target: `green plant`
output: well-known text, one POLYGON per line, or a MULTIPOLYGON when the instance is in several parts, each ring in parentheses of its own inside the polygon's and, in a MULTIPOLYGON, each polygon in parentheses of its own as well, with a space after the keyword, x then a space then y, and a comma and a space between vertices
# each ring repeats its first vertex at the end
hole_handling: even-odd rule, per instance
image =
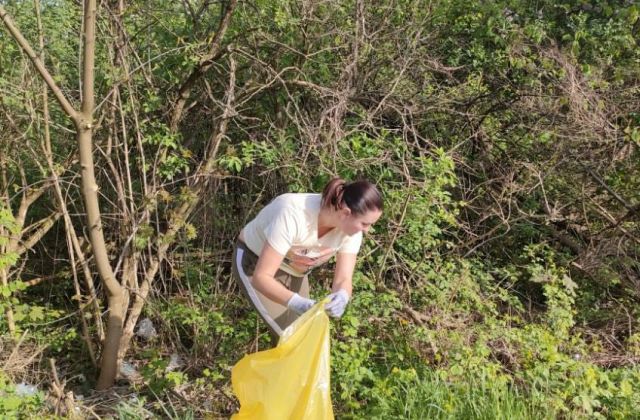
POLYGON ((16 387, 4 373, 0 370, 0 415, 4 418, 27 418, 38 417, 45 407, 45 394, 41 391, 37 390, 33 393, 26 393, 18 392, 16 387))
POLYGON ((183 372, 168 370, 170 359, 162 356, 153 350, 148 350, 146 353, 146 362, 141 369, 141 373, 147 384, 150 391, 157 394, 184 384, 188 381, 188 376, 183 372))
POLYGON ((145 407, 146 401, 145 397, 134 396, 127 399, 121 399, 114 408, 115 414, 119 420, 135 420, 155 417, 155 414, 146 408, 145 407))

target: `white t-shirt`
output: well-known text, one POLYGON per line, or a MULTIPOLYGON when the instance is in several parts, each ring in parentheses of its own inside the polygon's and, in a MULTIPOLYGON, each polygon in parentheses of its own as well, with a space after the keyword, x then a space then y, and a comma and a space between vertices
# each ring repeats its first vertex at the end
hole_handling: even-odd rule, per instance
MULTIPOLYGON (((288 193, 277 197, 260 211, 256 217, 244 227, 243 234, 245 243, 256 255, 260 255, 266 240, 278 253, 285 256, 290 253, 309 256, 332 249, 334 254, 339 253, 357 254, 362 241, 362 232, 349 236, 339 229, 335 228, 325 234, 322 238, 318 239, 318 218, 321 206, 321 194, 303 193, 288 193)), ((303 275, 284 262, 280 268, 293 275, 299 276, 303 275)))

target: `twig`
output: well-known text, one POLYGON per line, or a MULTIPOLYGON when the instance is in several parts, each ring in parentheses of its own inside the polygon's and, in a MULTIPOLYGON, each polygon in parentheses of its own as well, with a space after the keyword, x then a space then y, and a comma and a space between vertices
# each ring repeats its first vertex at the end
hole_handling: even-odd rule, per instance
POLYGON ((73 401, 73 392, 70 391, 65 394, 64 389, 66 385, 66 382, 60 383, 60 382, 55 364, 55 359, 51 358, 49 360, 52 373, 53 382, 50 387, 57 398, 56 405, 56 415, 59 411, 59 403, 62 401, 65 406, 66 412, 68 418, 76 418, 75 411, 75 405, 73 401))
POLYGON ((25 330, 13 349, 10 355, 5 362, 3 369, 4 370, 6 371, 10 363, 15 355, 16 355, 28 332, 28 330, 25 330))
POLYGON ((408 194, 405 200, 403 207, 402 213, 393 237, 386 250, 381 263, 377 278, 380 279, 384 270, 384 268, 390 252, 402 227, 402 224, 404 220, 410 199, 412 198, 412 194, 408 194))

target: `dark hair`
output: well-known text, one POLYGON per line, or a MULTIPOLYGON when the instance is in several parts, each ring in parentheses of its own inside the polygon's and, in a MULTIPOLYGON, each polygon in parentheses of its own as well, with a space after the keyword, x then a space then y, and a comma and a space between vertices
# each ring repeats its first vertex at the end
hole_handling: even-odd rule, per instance
POLYGON ((383 210, 383 204, 382 197, 376 186, 367 180, 361 180, 347 183, 344 179, 339 178, 335 178, 328 182, 323 191, 322 196, 322 207, 327 208, 331 207, 338 211, 345 206, 349 208, 353 214, 361 215, 367 213, 368 211, 383 210))

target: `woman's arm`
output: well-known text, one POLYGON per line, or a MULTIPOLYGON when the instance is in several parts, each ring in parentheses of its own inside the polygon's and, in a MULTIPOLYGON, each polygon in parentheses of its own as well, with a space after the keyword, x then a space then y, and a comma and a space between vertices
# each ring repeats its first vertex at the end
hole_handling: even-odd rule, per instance
POLYGON ((357 255, 348 253, 338 253, 336 257, 336 265, 332 288, 332 292, 336 292, 341 289, 345 290, 350 297, 352 294, 352 279, 357 259, 357 255))
POLYGON ((252 283, 255 289, 270 299, 285 306, 294 294, 274 278, 275 274, 279 268, 283 260, 284 256, 280 254, 266 241, 260 255, 252 277, 252 283))
POLYGON ((337 257, 336 267, 332 289, 332 292, 329 296, 330 301, 325 305, 325 309, 328 315, 335 318, 340 318, 343 314, 350 299, 352 292, 352 278, 356 262, 356 254, 339 253, 337 257))

